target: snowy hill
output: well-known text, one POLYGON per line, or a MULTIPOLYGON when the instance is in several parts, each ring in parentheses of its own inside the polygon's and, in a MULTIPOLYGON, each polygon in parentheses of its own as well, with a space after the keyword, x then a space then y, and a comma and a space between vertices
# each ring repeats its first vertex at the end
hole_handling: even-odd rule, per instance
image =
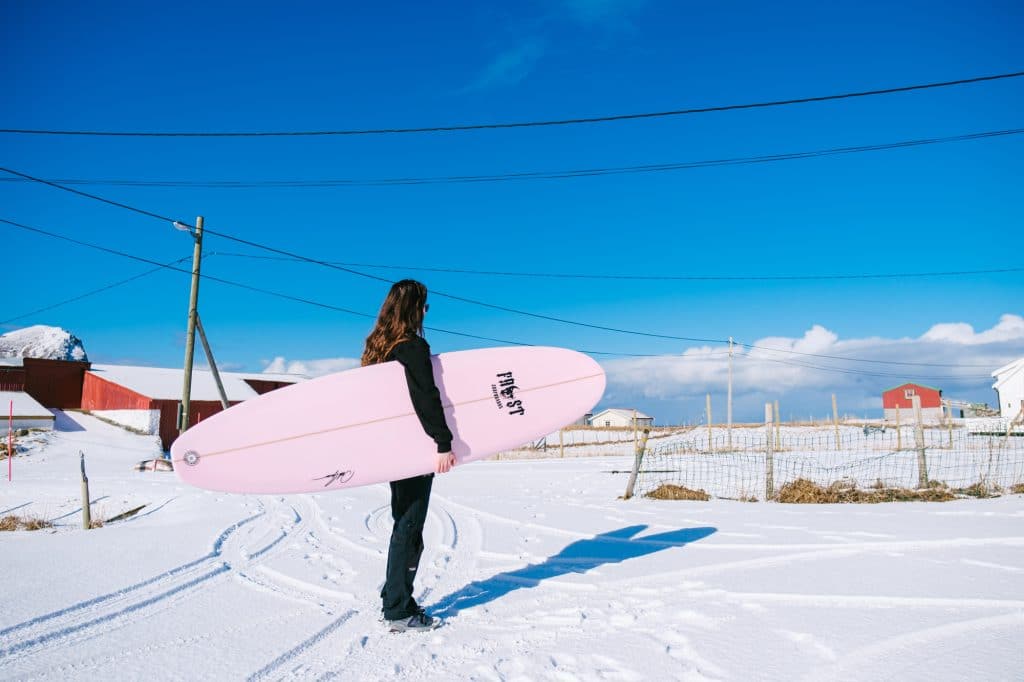
POLYGON ((62 328, 40 325, 36 325, 0 335, 0 357, 22 357, 79 361, 89 361, 80 339, 62 328))

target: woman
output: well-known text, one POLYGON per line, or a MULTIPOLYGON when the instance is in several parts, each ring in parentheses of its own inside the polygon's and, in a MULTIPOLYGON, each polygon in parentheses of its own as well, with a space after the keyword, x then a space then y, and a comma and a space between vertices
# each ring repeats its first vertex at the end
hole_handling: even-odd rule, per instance
MULTIPOLYGON (((402 364, 414 410, 425 432, 435 441, 437 448, 436 473, 447 473, 455 464, 455 458, 451 450, 452 434, 446 423, 440 396, 433 377, 429 346, 423 338, 423 318, 428 309, 426 288, 421 282, 406 279, 394 284, 382 304, 375 327, 367 338, 362 359, 363 366, 394 360, 402 364)), ((389 623, 392 632, 433 629, 440 623, 424 612, 413 597, 413 585, 423 549, 422 535, 434 473, 391 482, 391 507, 394 524, 389 547, 385 583, 381 593, 384 617, 389 623)))

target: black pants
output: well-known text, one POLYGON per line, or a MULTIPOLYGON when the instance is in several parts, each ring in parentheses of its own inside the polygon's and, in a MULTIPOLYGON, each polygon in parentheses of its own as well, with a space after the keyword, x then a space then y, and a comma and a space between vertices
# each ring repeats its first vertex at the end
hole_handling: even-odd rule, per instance
POLYGON ((434 475, 430 474, 391 482, 391 506, 394 525, 389 547, 385 583, 381 593, 384 617, 389 620, 405 618, 418 613, 419 607, 413 596, 413 586, 423 548, 422 534, 434 475))

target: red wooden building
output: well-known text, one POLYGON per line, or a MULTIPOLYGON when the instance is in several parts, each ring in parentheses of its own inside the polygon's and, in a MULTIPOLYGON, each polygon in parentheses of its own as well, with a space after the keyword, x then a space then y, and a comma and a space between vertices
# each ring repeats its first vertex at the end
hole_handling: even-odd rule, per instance
MULTIPOLYGON (((178 414, 182 391, 183 371, 178 369, 105 365, 96 365, 85 375, 81 396, 81 408, 102 417, 136 430, 159 435, 163 449, 168 449, 178 434, 178 414)), ((295 383, 304 378, 295 375, 249 374, 222 372, 221 377, 229 404, 233 405, 266 392, 295 383)), ((195 424, 221 411, 222 405, 211 371, 195 369, 193 373, 191 392, 189 423, 195 424)))
POLYGON ((85 374, 92 365, 88 362, 20 357, 7 359, 0 367, 0 390, 26 393, 39 403, 47 407, 63 409, 77 409, 81 407, 82 388, 85 374))
POLYGON ((920 399, 923 419, 927 421, 936 421, 942 419, 942 391, 936 388, 912 383, 907 383, 885 390, 882 395, 884 415, 887 420, 895 420, 897 416, 897 407, 900 413, 900 419, 902 423, 912 423, 914 418, 913 409, 913 398, 916 394, 920 399))

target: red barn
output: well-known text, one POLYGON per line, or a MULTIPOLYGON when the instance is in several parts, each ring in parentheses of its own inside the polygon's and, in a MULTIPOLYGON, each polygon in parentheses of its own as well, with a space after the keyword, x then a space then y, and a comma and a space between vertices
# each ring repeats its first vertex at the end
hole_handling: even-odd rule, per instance
POLYGON ((919 397, 924 421, 941 421, 943 412, 942 403, 942 391, 936 388, 912 383, 907 383, 885 390, 882 395, 885 420, 896 421, 898 408, 901 423, 908 424, 913 422, 914 418, 912 399, 915 395, 919 397))
MULTIPOLYGON (((166 450, 178 435, 177 421, 183 381, 183 370, 177 369, 104 365, 95 365, 85 375, 81 398, 81 408, 103 418, 144 433, 159 434, 162 446, 166 450)), ((296 375, 258 374, 246 374, 222 372, 221 377, 229 404, 233 405, 271 390, 298 382, 304 378, 296 375)), ((221 411, 222 406, 211 371, 195 369, 193 373, 191 393, 189 423, 195 424, 221 411)))
POLYGON ((84 374, 91 367, 88 361, 75 361, 22 357, 4 358, 0 362, 0 390, 26 393, 39 403, 47 407, 63 409, 80 409, 84 374))

